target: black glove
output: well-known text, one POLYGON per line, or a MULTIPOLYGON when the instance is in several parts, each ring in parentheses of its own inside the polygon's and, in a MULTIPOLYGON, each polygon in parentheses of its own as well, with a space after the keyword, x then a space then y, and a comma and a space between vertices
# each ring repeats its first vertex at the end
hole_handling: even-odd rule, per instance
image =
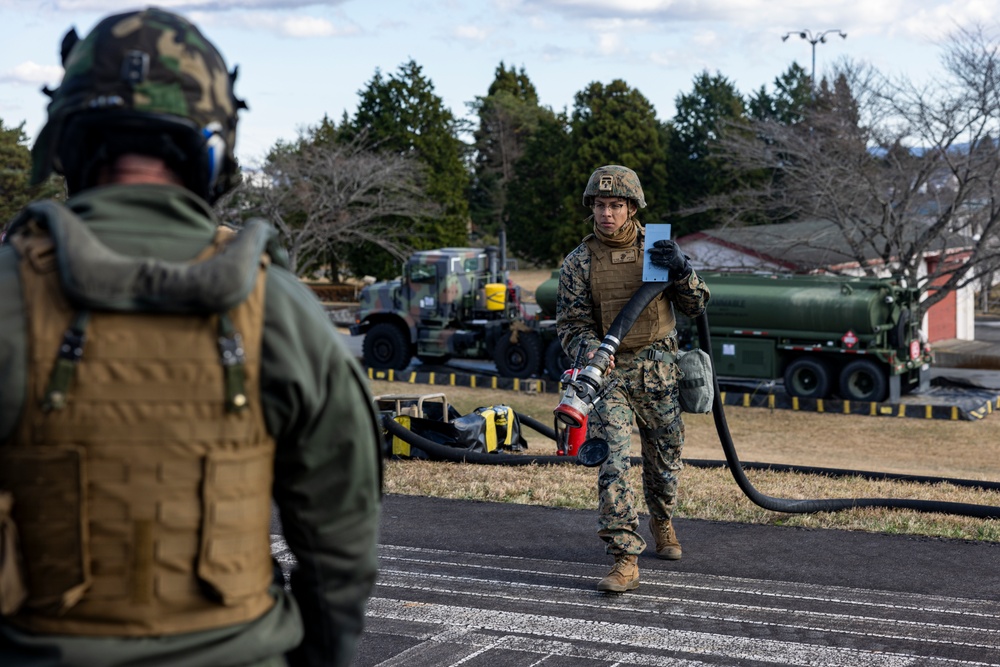
POLYGON ((672 240, 667 239, 655 241, 652 248, 646 250, 651 262, 655 266, 669 271, 673 280, 680 280, 688 277, 692 271, 688 257, 682 253, 676 242, 672 240))

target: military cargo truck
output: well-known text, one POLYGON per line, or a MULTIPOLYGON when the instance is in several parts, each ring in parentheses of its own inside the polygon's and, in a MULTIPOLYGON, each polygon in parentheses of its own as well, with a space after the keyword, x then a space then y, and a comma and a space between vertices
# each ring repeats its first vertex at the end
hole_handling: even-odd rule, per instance
POLYGON ((520 288, 509 283, 504 268, 506 260, 501 246, 484 248, 446 248, 416 252, 405 262, 401 278, 366 286, 359 296, 360 305, 351 335, 364 335, 363 360, 369 367, 380 369, 405 369, 415 356, 425 363, 442 363, 452 358, 493 360, 501 377, 525 378, 544 373, 548 348, 556 342, 554 320, 528 314, 522 302, 520 288))
MULTIPOLYGON (((901 395, 929 382, 930 347, 921 341, 918 288, 907 287, 901 279, 802 275, 715 273, 701 273, 712 292, 707 311, 716 372, 721 377, 772 380, 783 379, 786 392, 796 398, 824 398, 838 396, 843 399, 868 402, 897 401, 901 395)), ((554 312, 557 274, 537 289, 536 298, 543 311, 554 312)), ((678 317, 678 338, 682 349, 697 345, 697 332, 688 319, 678 317)))

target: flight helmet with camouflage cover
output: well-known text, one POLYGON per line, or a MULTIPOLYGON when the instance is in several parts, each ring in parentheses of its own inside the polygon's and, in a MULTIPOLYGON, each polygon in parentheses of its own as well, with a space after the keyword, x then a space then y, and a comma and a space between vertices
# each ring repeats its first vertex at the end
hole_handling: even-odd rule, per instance
POLYGON ((82 41, 72 28, 63 39, 61 53, 65 73, 58 89, 43 91, 51 97, 47 120, 32 150, 33 162, 32 183, 41 183, 53 170, 64 175, 71 195, 95 184, 100 167, 123 153, 139 153, 162 158, 193 192, 212 202, 240 181, 234 151, 238 110, 247 106, 232 93, 237 70, 227 71, 223 57, 193 24, 177 14, 154 8, 106 17, 82 41))
POLYGON ((599 168, 592 174, 588 182, 583 195, 583 206, 592 207, 596 197, 619 197, 634 201, 640 209, 646 207, 643 191, 637 174, 631 169, 618 165, 607 165, 599 168))

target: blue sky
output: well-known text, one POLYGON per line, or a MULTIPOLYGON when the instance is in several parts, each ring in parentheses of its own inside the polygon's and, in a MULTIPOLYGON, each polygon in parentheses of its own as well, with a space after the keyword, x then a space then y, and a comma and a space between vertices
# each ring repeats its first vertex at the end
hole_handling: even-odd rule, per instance
MULTIPOLYGON (((676 97, 691 90, 693 78, 705 70, 727 76, 743 94, 768 86, 795 60, 809 72, 813 46, 796 33, 844 30, 846 40, 832 33, 815 48, 819 76, 839 59, 847 57, 867 62, 887 73, 924 81, 939 73, 940 42, 961 26, 997 27, 998 0, 421 0, 162 0, 158 6, 181 12, 196 22, 223 52, 229 65, 240 65, 237 92, 251 108, 241 116, 237 154, 245 164, 253 164, 279 139, 293 140, 303 127, 317 123, 325 114, 336 120, 357 108, 358 94, 379 68, 387 75, 412 58, 421 66, 447 107, 458 117, 468 117, 467 103, 485 94, 500 61, 524 69, 538 90, 542 104, 557 110, 572 108, 574 95, 592 82, 622 79, 650 99, 662 120, 672 117, 676 97), (785 42, 780 37, 790 31, 796 32, 785 42)), ((39 90, 45 84, 55 87, 62 76, 57 49, 62 36, 72 25, 83 36, 105 15, 142 6, 109 0, 0 0, 0 118, 7 127, 25 121, 25 130, 32 139, 43 124, 46 99, 39 90)))

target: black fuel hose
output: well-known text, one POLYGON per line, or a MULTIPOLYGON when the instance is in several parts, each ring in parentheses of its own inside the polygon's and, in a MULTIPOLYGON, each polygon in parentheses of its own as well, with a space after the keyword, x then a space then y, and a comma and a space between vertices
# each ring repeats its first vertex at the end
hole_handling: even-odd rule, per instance
MULTIPOLYGON (((894 481, 927 484, 948 484, 960 487, 1000 491, 1000 482, 897 473, 758 462, 739 462, 740 467, 745 470, 797 473, 831 477, 854 477, 876 481, 894 481)), ((466 451, 443 445, 420 436, 393 421, 394 426, 386 429, 412 446, 422 449, 429 448, 437 455, 448 460, 476 463, 523 465, 530 463, 578 464, 574 457, 564 456, 531 457, 522 455, 488 454, 489 459, 484 461, 472 460, 466 455, 454 455, 456 451, 466 451)), ((515 412, 521 422, 551 440, 556 440, 555 430, 527 415, 515 412)), ((730 468, 729 460, 693 459, 683 459, 685 465, 700 468, 730 468)), ((642 458, 637 456, 630 459, 632 464, 641 466, 642 458)))
POLYGON ((616 316, 598 347, 587 355, 590 360, 587 365, 573 374, 573 378, 568 384, 561 400, 554 410, 555 420, 571 428, 581 428, 587 421, 587 416, 601 396, 609 387, 606 379, 608 371, 613 367, 614 357, 623 340, 648 304, 665 289, 662 283, 643 283, 616 316))
POLYGON ((610 337, 617 341, 615 348, 619 345, 643 311, 655 297, 664 291, 666 285, 661 282, 646 282, 638 289, 614 319, 605 336, 605 344, 610 337))
MULTIPOLYGON (((741 461, 740 466, 745 470, 798 473, 830 477, 853 477, 874 481, 893 481, 915 483, 928 485, 941 484, 949 484, 960 487, 991 491, 1000 491, 1000 482, 896 473, 857 470, 759 462, 749 462, 741 461)), ((683 459, 684 464, 692 467, 703 468, 728 468, 729 464, 727 460, 683 459)), ((641 465, 641 457, 631 457, 632 464, 641 465)))
POLYGON ((515 413, 520 423, 528 426, 540 434, 552 440, 556 440, 556 433, 554 429, 533 418, 528 415, 523 414, 515 412, 515 413))
MULTIPOLYGON (((864 498, 824 499, 805 499, 801 500, 777 498, 763 494, 754 487, 746 476, 735 449, 725 416, 718 381, 713 365, 713 382, 715 393, 713 401, 713 417, 729 468, 738 486, 749 499, 762 508, 782 513, 812 513, 865 507, 914 509, 918 511, 943 513, 984 518, 1000 518, 1000 507, 962 503, 908 499, 864 498)), ((699 347, 711 354, 712 348, 707 316, 704 312, 697 317, 699 347)))
POLYGON ((429 456, 437 460, 494 465, 529 465, 562 464, 587 465, 576 456, 539 456, 500 454, 477 452, 441 444, 417 434, 403 426, 386 414, 382 416, 382 425, 392 435, 423 451, 429 456))

